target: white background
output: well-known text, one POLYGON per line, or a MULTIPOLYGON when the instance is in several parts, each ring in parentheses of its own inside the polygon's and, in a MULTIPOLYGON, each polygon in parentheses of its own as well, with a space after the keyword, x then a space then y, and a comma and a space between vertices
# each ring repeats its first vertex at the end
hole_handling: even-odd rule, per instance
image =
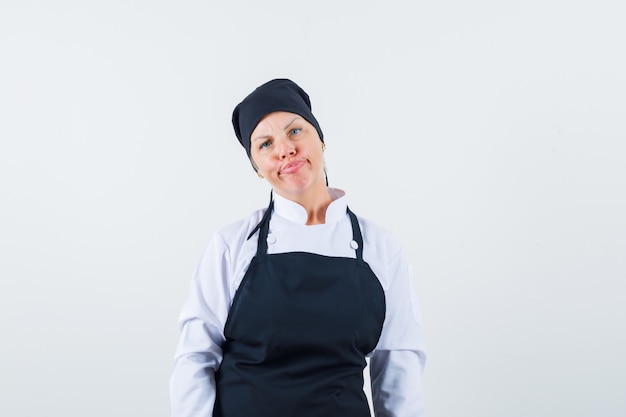
POLYGON ((176 323, 194 267, 211 232, 267 204, 269 187, 256 177, 231 129, 231 109, 256 86, 274 77, 291 77, 311 95, 314 111, 325 133, 330 184, 348 190, 351 209, 389 228, 405 245, 415 272, 426 330, 429 359, 425 375, 429 417, 621 417, 626 415, 626 307, 626 123, 626 7, 622 1, 308 1, 50 1, 0 0, 0 416, 168 416, 168 383, 178 333, 176 323))

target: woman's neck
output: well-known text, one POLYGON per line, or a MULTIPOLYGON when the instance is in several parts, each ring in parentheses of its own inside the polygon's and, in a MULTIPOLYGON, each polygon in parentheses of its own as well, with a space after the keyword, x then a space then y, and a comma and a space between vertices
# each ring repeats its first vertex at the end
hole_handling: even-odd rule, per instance
POLYGON ((295 202, 302 206, 306 210, 307 216, 306 225, 324 224, 325 222, 326 211, 332 200, 327 188, 325 185, 322 187, 318 187, 305 193, 292 196, 290 195, 283 195, 275 190, 275 192, 285 198, 295 202))

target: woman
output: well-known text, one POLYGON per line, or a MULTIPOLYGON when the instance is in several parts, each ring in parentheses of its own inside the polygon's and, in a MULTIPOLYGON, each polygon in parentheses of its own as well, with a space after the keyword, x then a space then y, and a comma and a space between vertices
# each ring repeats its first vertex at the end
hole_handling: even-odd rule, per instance
POLYGON ((170 385, 173 417, 262 417, 365 417, 371 415, 363 387, 363 370, 369 355, 373 405, 376 416, 423 416, 422 372, 425 360, 421 321, 411 282, 412 278, 402 246, 382 228, 353 214, 348 208, 344 191, 327 186, 323 154, 325 147, 322 131, 312 112, 308 95, 295 83, 286 79, 276 79, 259 86, 234 109, 232 122, 237 136, 258 175, 270 183, 274 194, 268 207, 218 231, 209 242, 193 278, 189 297, 180 316, 181 335, 170 385))

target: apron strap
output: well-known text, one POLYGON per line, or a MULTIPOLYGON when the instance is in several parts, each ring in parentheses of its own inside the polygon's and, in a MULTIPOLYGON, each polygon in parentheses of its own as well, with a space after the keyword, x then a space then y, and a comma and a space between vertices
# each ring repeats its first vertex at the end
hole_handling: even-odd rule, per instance
POLYGON ((273 211, 273 205, 274 203, 272 199, 269 205, 263 218, 260 224, 260 228, 257 247, 257 252, 256 256, 259 258, 267 256, 267 237, 268 235, 271 212, 273 211))
POLYGON ((266 218, 270 216, 271 212, 271 210, 273 207, 273 190, 271 190, 270 193, 270 202, 266 211, 263 216, 261 220, 250 233, 247 237, 246 241, 247 240, 249 240, 256 232, 261 226, 264 221, 266 221, 266 218))
POLYGON ((261 220, 248 236, 247 239, 248 241, 259 229, 259 234, 257 248, 257 257, 264 257, 267 253, 267 237, 269 229, 269 222, 271 214, 273 210, 274 201, 272 199, 263 216, 261 220))
POLYGON ((362 261, 363 259, 363 241, 360 228, 355 214, 347 207, 347 212, 350 218, 352 226, 353 234, 353 240, 357 243, 357 248, 355 248, 356 252, 357 258, 362 261))

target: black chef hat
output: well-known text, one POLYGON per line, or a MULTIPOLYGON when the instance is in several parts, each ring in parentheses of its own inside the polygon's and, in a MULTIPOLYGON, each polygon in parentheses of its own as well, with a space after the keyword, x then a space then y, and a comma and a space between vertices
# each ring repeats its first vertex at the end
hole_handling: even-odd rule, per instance
POLYGON ((265 115, 278 111, 284 111, 298 114, 314 126, 323 142, 323 135, 320 126, 311 111, 311 105, 309 95, 295 83, 288 79, 274 79, 258 87, 236 106, 233 112, 232 121, 236 136, 250 157, 250 145, 251 135, 256 126, 265 115))

